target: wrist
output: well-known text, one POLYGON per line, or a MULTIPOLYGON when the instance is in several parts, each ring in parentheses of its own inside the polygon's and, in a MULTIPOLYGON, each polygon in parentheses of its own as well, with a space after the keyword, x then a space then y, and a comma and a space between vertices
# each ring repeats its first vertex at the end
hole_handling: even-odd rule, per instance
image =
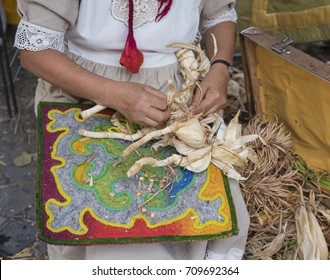
POLYGON ((100 77, 100 79, 96 85, 94 89, 94 94, 92 100, 94 103, 108 107, 115 109, 114 106, 117 102, 116 100, 117 98, 118 88, 121 88, 117 85, 118 83, 119 82, 113 80, 102 77, 100 77))
POLYGON ((216 59, 212 61, 211 60, 211 64, 210 67, 212 68, 219 67, 226 68, 229 76, 231 79, 233 75, 233 68, 231 63, 223 59, 216 59))

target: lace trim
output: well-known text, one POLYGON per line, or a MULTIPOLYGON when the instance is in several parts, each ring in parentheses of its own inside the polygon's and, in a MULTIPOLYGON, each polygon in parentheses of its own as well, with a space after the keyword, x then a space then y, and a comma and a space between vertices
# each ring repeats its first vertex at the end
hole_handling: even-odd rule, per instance
MULTIPOLYGON (((158 11, 158 0, 134 0, 134 11, 133 28, 136 28, 150 21, 154 21, 157 15, 158 11)), ((127 0, 113 0, 111 7, 111 12, 114 18, 122 22, 128 27, 128 14, 129 6, 127 0)))
POLYGON ((225 13, 222 14, 214 18, 205 20, 202 22, 200 27, 201 29, 201 33, 203 33, 209 28, 214 26, 219 23, 227 21, 237 22, 237 15, 236 11, 234 7, 228 7, 225 13))
POLYGON ((39 51, 49 49, 53 49, 64 53, 64 32, 60 32, 39 26, 28 22, 24 20, 21 20, 17 28, 15 39, 14 46, 19 49, 24 49, 32 51, 39 51))

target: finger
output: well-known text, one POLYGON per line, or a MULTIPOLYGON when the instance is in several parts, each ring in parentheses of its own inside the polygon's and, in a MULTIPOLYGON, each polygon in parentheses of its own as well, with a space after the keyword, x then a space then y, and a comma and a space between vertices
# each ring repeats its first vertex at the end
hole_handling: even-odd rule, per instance
POLYGON ((154 103, 153 101, 151 105, 152 107, 153 108, 161 111, 165 111, 169 110, 169 109, 168 105, 166 101, 164 102, 158 100, 154 100, 154 103))
POLYGON ((153 95, 158 97, 158 98, 166 100, 166 94, 161 91, 150 86, 146 86, 145 89, 145 90, 153 95))
POLYGON ((146 112, 152 108, 157 110, 161 110, 164 111, 168 109, 167 99, 163 96, 159 96, 154 92, 146 91, 142 91, 139 96, 138 96, 134 99, 131 98, 130 103, 131 103, 131 107, 136 108, 135 112, 136 111, 146 112))
POLYGON ((151 93, 156 96, 160 97, 162 99, 166 99, 166 95, 162 92, 161 91, 154 88, 150 86, 146 86, 145 89, 146 91, 151 93))
POLYGON ((192 102, 189 109, 192 111, 193 111, 200 105, 202 94, 201 90, 198 88, 197 88, 193 96, 192 102))
POLYGON ((167 101, 165 97, 161 98, 157 96, 155 96, 150 99, 150 103, 151 107, 155 108, 155 109, 164 111, 168 110, 168 105, 167 101))
POLYGON ((159 124, 160 123, 152 118, 150 118, 146 115, 141 112, 140 113, 138 117, 133 117, 135 116, 130 117, 124 116, 128 119, 134 123, 144 126, 149 127, 157 127, 159 124))
POLYGON ((204 113, 203 114, 207 111, 212 107, 214 106, 213 100, 207 99, 203 99, 205 100, 202 100, 199 104, 193 111, 194 114, 204 113))
POLYGON ((168 120, 171 114, 171 112, 169 108, 168 108, 165 110, 159 110, 154 108, 150 108, 146 114, 146 118, 147 117, 152 120, 158 123, 158 124, 162 124, 164 122, 168 120))
POLYGON ((210 114, 215 113, 223 109, 227 106, 227 103, 221 105, 217 104, 216 104, 208 109, 209 110, 205 110, 203 114, 203 117, 208 116, 210 114))
POLYGON ((159 123, 149 118, 145 118, 143 121, 139 122, 139 124, 147 127, 155 127, 159 126, 159 123))

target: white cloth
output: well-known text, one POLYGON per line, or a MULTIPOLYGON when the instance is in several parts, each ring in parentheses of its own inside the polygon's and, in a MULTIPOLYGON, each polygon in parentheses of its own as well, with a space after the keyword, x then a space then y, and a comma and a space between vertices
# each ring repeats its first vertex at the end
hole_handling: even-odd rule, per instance
POLYGON ((209 241, 208 243, 206 259, 229 260, 237 260, 242 259, 245 249, 246 242, 247 240, 250 221, 249 213, 248 213, 245 202, 241 193, 240 187, 238 181, 233 179, 229 179, 229 183, 235 206, 236 210, 237 217, 239 229, 239 235, 230 237, 224 239, 216 240, 209 241))
MULTIPOLYGON (((24 18, 19 24, 15 44, 16 48, 36 51, 51 48, 64 52, 64 34, 67 39, 69 52, 95 62, 118 67, 122 67, 119 62, 122 51, 125 44, 128 32, 127 22, 128 18, 128 0, 99 0, 97 1, 81 1, 79 9, 79 15, 73 27, 66 31, 58 31, 39 24, 35 24, 24 18)), ((177 61, 175 54, 176 49, 168 47, 170 43, 192 43, 195 39, 199 29, 203 32, 207 29, 223 21, 237 21, 237 16, 233 5, 225 7, 220 13, 213 17, 200 19, 201 0, 188 0, 174 1, 169 12, 162 20, 155 22, 158 9, 158 1, 154 0, 133 1, 135 6, 134 23, 134 36, 138 47, 144 55, 144 61, 141 68, 159 67, 172 64, 177 61)), ((221 3, 226 1, 218 1, 221 8, 221 3)), ((207 1, 205 5, 209 5, 207 1)))

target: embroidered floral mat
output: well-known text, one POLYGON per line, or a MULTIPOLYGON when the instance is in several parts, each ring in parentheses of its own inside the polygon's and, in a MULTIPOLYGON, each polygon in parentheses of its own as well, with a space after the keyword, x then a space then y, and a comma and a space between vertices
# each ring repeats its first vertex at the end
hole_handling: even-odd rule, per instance
POLYGON ((154 168, 146 165, 134 178, 127 178, 126 171, 138 159, 145 156, 163 158, 174 152, 171 148, 151 149, 148 143, 123 160, 119 155, 131 142, 122 140, 106 139, 93 139, 80 136, 78 132, 80 128, 96 131, 107 131, 112 128, 111 119, 112 111, 106 110, 83 121, 78 114, 89 106, 74 104, 41 102, 38 109, 38 172, 37 203, 38 237, 47 243, 68 245, 168 241, 193 241, 226 237, 238 233, 236 214, 227 178, 212 164, 205 172, 196 174, 181 168, 154 168), (170 180, 165 189, 163 185, 164 179, 170 180))

